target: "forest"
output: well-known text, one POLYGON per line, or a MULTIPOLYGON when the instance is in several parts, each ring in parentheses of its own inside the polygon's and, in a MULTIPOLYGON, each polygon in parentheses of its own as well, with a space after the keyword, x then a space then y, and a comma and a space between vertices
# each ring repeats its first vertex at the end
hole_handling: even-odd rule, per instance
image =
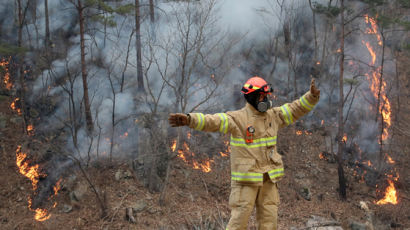
MULTIPOLYGON (((213 114, 241 109, 246 104, 240 89, 251 76, 260 76, 272 85, 274 107, 297 99, 309 90, 312 78, 321 92, 319 102, 309 114, 278 133, 277 147, 285 166, 285 178, 278 183, 280 197, 278 229, 348 229, 361 230, 410 229, 410 77, 410 0, 256 0, 2 0, 0 7, 0 181, 0 229, 225 229, 230 217, 229 197, 231 184, 229 135, 202 132, 184 127, 172 128, 168 122, 169 113, 198 113, 213 114)), ((249 221, 248 229, 258 229, 255 210, 249 221)))

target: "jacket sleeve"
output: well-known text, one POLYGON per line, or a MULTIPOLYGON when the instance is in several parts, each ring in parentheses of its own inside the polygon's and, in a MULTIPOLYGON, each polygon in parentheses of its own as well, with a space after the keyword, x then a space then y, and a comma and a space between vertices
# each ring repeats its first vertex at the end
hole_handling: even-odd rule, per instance
POLYGON ((280 121, 281 121, 280 128, 282 128, 293 123, 294 122, 312 110, 319 100, 319 96, 315 96, 308 91, 308 92, 303 95, 303 96, 296 100, 291 103, 287 103, 279 107, 275 108, 278 112, 280 121))
POLYGON ((231 117, 225 113, 208 114, 198 113, 189 113, 190 119, 189 127, 199 131, 214 132, 218 131, 224 134, 226 134, 232 127, 233 122, 232 121, 231 117))

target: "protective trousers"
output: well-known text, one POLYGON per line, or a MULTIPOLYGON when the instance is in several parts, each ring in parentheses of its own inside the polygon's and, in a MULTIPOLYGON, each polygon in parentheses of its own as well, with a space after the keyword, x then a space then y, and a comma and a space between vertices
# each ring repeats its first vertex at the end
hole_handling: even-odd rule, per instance
POLYGON ((247 228, 249 218, 255 205, 256 205, 256 214, 258 225, 258 230, 277 230, 277 214, 279 202, 279 196, 277 184, 272 182, 269 177, 265 172, 263 186, 240 185, 236 184, 232 185, 231 192, 229 200, 229 204, 231 208, 231 217, 226 229, 227 230, 246 230, 247 228))

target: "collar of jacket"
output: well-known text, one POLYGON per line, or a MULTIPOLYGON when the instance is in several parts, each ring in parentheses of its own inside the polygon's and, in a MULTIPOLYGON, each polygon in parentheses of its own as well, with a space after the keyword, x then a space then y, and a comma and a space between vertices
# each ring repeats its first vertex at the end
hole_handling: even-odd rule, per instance
POLYGON ((253 115, 262 116, 266 115, 266 112, 261 112, 256 109, 250 104, 247 101, 245 107, 247 111, 248 111, 253 115))

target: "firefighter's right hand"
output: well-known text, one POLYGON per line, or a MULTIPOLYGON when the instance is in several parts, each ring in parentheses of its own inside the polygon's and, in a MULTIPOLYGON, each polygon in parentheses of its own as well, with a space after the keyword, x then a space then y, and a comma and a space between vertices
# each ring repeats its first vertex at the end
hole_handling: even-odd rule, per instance
POLYGON ((188 115, 180 113, 175 113, 177 114, 170 114, 168 119, 171 126, 172 127, 185 126, 189 125, 189 120, 190 120, 188 115))

